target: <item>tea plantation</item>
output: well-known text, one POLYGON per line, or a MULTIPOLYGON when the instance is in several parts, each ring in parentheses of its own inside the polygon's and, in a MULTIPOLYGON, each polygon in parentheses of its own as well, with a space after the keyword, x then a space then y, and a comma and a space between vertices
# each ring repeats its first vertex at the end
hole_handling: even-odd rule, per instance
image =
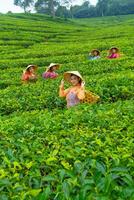
POLYGON ((0 116, 0 200, 134 200, 134 136, 133 132, 134 128, 133 122, 134 106, 134 72, 134 15, 76 20, 64 20, 58 18, 54 20, 47 16, 34 14, 9 14, 0 16, 0 116), (59 98, 58 93, 59 85, 65 71, 68 70, 77 70, 81 73, 85 80, 87 89, 96 93, 101 97, 101 101, 96 105, 82 104, 68 110, 64 99, 59 98), (38 65, 38 81, 33 84, 22 84, 20 79, 23 71, 28 64, 34 64, 38 65), (60 75, 56 80, 42 80, 42 74, 45 69, 52 62, 60 63, 61 67, 58 72, 60 75), (121 52, 121 59, 110 60, 106 59, 107 51, 112 46, 116 46, 120 48, 121 52), (100 49, 102 58, 96 61, 91 61, 87 60, 88 52, 95 48, 100 49))

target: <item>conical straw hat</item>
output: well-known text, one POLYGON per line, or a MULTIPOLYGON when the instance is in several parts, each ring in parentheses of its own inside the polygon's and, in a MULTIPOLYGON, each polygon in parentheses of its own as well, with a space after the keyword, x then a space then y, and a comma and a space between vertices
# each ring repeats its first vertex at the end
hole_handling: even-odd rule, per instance
POLYGON ((60 64, 56 63, 52 63, 47 67, 46 72, 50 70, 51 67, 56 66, 58 70, 60 66, 60 64))
POLYGON ((98 54, 99 55, 100 55, 100 51, 98 49, 94 49, 90 52, 93 53, 96 51, 98 54))
POLYGON ((112 51, 114 49, 118 52, 119 52, 119 48, 115 47, 111 47, 109 51, 112 51))
POLYGON ((28 65, 25 70, 26 72, 29 68, 33 67, 36 71, 37 67, 36 65, 28 65))
POLYGON ((69 82, 70 82, 71 78, 71 75, 75 75, 79 77, 82 81, 84 81, 82 76, 81 75, 78 71, 67 71, 69 72, 65 72, 64 75, 64 79, 69 82))

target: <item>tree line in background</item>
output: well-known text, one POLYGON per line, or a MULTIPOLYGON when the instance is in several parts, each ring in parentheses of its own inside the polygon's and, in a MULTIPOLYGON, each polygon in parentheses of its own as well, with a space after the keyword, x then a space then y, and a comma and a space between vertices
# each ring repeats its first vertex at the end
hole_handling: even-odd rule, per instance
POLYGON ((98 0, 97 4, 95 6, 91 4, 89 0, 83 0, 83 3, 80 5, 75 5, 75 0, 14 0, 14 5, 19 6, 24 9, 24 12, 30 12, 30 8, 34 9, 37 13, 47 14, 53 16, 51 17, 59 16, 57 17, 72 18, 86 18, 103 16, 120 15, 130 14, 134 14, 134 0, 98 0))

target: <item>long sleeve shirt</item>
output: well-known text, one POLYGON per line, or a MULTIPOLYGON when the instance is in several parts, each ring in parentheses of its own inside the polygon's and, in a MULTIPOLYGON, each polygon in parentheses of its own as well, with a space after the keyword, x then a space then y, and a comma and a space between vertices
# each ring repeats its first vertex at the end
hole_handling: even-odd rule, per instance
POLYGON ((43 72, 43 76, 42 74, 43 78, 49 78, 54 79, 52 78, 57 78, 58 74, 54 72, 45 72, 44 74, 43 72))
POLYGON ((37 79, 37 76, 36 75, 32 73, 24 72, 22 76, 22 81, 26 81, 35 80, 37 79))
POLYGON ((114 53, 110 55, 109 54, 108 58, 111 59, 119 58, 120 56, 120 54, 118 53, 114 53))

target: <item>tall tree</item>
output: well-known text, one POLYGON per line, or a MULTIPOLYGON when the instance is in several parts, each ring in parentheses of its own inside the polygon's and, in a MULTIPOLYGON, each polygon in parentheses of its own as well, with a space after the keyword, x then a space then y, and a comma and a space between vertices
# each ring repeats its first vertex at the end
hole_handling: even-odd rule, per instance
POLYGON ((107 11, 108 5, 109 0, 98 0, 98 2, 96 6, 98 12, 100 16, 105 16, 107 11))
POLYGON ((70 15, 72 19, 73 17, 73 5, 75 4, 76 0, 60 0, 60 3, 64 5, 70 10, 70 15))
POLYGON ((134 1, 132 0, 109 0, 108 11, 107 15, 114 15, 129 14, 133 14, 134 12, 134 1))
MULTIPOLYGON (((103 16, 114 15, 129 14, 133 14, 134 12, 134 0, 98 0, 98 2, 95 7, 90 4, 90 0, 83 0, 83 3, 80 5, 76 5, 76 0, 36 0, 35 7, 36 11, 40 13, 45 13, 55 17, 55 13, 57 17, 58 16, 74 18, 73 17, 79 18, 90 17, 103 16)), ((19 1, 20 3, 20 0, 16 0, 17 2, 19 1)))
POLYGON ((57 9, 55 14, 57 15, 55 16, 64 17, 66 20, 66 18, 70 18, 70 13, 69 9, 68 9, 64 6, 59 5, 57 9))
POLYGON ((95 6, 92 6, 90 3, 90 1, 84 1, 82 5, 78 6, 74 6, 73 9, 74 17, 79 18, 85 18, 94 17, 96 14, 95 6))
POLYGON ((116 15, 126 14, 130 14, 134 13, 134 0, 98 0, 98 2, 96 6, 96 11, 97 9, 98 16, 116 15))
POLYGON ((34 0, 14 0, 14 5, 18 6, 22 8, 23 8, 25 13, 27 12, 27 8, 29 8, 34 2, 34 0))
POLYGON ((49 14, 47 2, 43 0, 37 0, 35 4, 35 9, 37 12, 38 13, 42 13, 49 14))
POLYGON ((55 15, 56 9, 57 8, 59 4, 59 0, 37 0, 35 4, 35 10, 40 13, 45 13, 51 15, 54 19, 55 15))

